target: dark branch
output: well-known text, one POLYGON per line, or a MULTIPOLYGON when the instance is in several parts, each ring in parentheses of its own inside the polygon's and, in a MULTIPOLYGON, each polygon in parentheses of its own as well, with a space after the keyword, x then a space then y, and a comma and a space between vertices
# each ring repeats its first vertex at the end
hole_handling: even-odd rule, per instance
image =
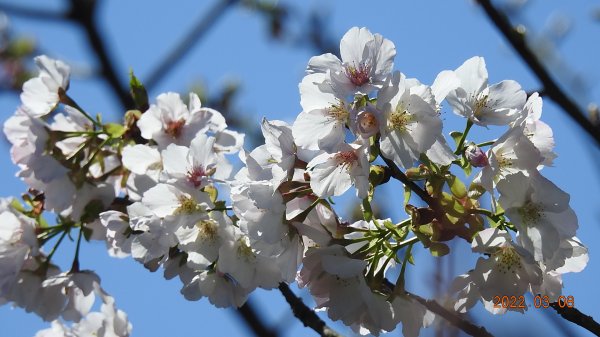
POLYGON ((440 316, 446 320, 451 324, 466 333, 472 336, 477 337, 492 337, 494 336, 490 333, 483 327, 478 326, 462 318, 456 314, 446 309, 434 300, 427 300, 417 295, 411 293, 405 292, 409 297, 415 300, 424 306, 430 311, 440 316))
POLYGON ((69 16, 70 19, 80 25, 84 30, 87 36, 90 45, 97 57, 101 67, 101 73, 103 77, 109 85, 115 95, 125 109, 130 109, 134 107, 133 100, 129 94, 127 89, 122 84, 117 73, 117 71, 110 57, 106 46, 98 30, 95 16, 97 0, 71 0, 71 6, 69 16))
POLYGON ((415 183, 408 178, 395 164, 392 160, 388 159, 383 156, 381 156, 391 171, 391 176, 401 182, 407 186, 425 202, 434 210, 439 210, 439 206, 435 200, 424 190, 415 183))
POLYGON ((586 115, 571 98, 564 93, 529 47, 523 35, 519 33, 514 29, 506 15, 494 7, 490 0, 477 0, 484 10, 489 18, 509 42, 515 50, 538 78, 543 85, 544 93, 557 104, 596 141, 597 145, 600 146, 600 131, 586 116, 586 115))
POLYGON ((343 337, 341 335, 326 325, 325 322, 320 319, 316 313, 305 305, 300 298, 295 295, 291 290, 288 285, 280 282, 279 289, 289 304, 295 316, 307 327, 309 327, 315 331, 321 336, 326 337, 343 337))
POLYGON ((593 319, 592 317, 585 314, 575 308, 565 306, 561 308, 558 303, 554 302, 549 305, 563 318, 584 328, 591 332, 597 336, 600 336, 600 324, 593 319))
POLYGON ((253 332, 255 336, 260 337, 278 337, 278 333, 266 326, 266 325, 256 311, 249 299, 246 303, 235 311, 238 315, 244 322, 249 329, 253 332))
POLYGON ((174 66, 191 50, 193 45, 200 40, 223 15, 229 7, 240 0, 219 0, 209 11, 204 14, 199 22, 186 35, 176 46, 159 64, 150 74, 144 82, 145 86, 150 90, 157 85, 157 84, 171 69, 174 66))
POLYGON ((0 11, 4 11, 12 15, 20 16, 38 20, 58 21, 66 19, 66 14, 41 9, 37 9, 22 7, 17 5, 1 3, 0 6, 0 11))

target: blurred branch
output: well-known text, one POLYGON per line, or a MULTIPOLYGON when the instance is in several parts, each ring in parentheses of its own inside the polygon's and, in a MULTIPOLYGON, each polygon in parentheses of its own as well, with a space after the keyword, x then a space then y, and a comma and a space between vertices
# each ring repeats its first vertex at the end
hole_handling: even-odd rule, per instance
POLYGON ((466 333, 472 336, 477 337, 493 337, 493 335, 487 331, 484 327, 477 326, 470 322, 462 318, 455 313, 448 310, 435 301, 433 300, 427 300, 417 295, 410 293, 406 292, 408 297, 415 300, 424 306, 430 311, 440 316, 446 320, 451 324, 466 333))
POLYGON ((184 37, 176 46, 173 50, 168 53, 167 55, 150 74, 144 82, 149 91, 158 84, 171 69, 174 66, 191 50, 193 45, 199 41, 223 15, 229 7, 240 0, 219 0, 210 10, 203 15, 201 19, 184 37))
POLYGON ((289 304, 295 316, 303 323, 305 327, 309 327, 315 331, 321 336, 326 337, 343 337, 341 335, 326 325, 324 321, 320 319, 316 313, 305 305, 300 298, 295 295, 291 290, 288 285, 284 283, 279 283, 279 289, 289 304))
POLYGON ((235 311, 238 315, 244 322, 249 329, 253 332, 255 336, 260 337, 278 337, 278 333, 267 327, 258 314, 256 310, 249 299, 245 304, 236 310, 235 311))
POLYGON ((68 18, 80 25, 84 30, 87 36, 90 45, 97 57, 101 67, 101 73, 103 77, 108 83, 114 94, 119 100, 125 109, 129 109, 134 107, 133 100, 129 94, 127 88, 123 86, 117 75, 117 71, 109 55, 103 39, 101 36, 97 27, 96 16, 97 0, 70 0, 71 6, 68 14, 68 18))
POLYGON ((591 316, 585 314, 573 307, 565 306, 561 308, 557 302, 549 304, 559 315, 565 319, 582 327, 591 332, 597 336, 600 336, 600 324, 594 320, 591 316))
POLYGON ((522 59, 529 67, 543 85, 544 93, 557 104, 596 141, 596 145, 600 146, 600 130, 587 118, 585 114, 569 96, 561 89, 529 47, 524 36, 514 29, 506 15, 498 10, 489 0, 477 0, 484 10, 489 18, 509 42, 522 59))
POLYGON ((29 18, 39 20, 59 21, 68 18, 62 13, 39 9, 28 8, 17 5, 2 3, 0 3, 0 11, 4 11, 10 14, 29 18))

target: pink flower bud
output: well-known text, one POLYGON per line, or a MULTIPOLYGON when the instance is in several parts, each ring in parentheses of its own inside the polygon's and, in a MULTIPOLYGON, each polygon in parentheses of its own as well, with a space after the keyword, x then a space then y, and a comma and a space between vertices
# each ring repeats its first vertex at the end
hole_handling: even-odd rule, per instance
POLYGON ((489 164, 487 155, 478 146, 474 144, 470 144, 465 150, 465 154, 471 165, 475 167, 481 167, 488 166, 489 164))
POLYGON ((356 128, 359 134, 364 137, 367 138, 376 134, 379 130, 379 123, 377 113, 374 109, 368 109, 358 113, 356 117, 356 128))

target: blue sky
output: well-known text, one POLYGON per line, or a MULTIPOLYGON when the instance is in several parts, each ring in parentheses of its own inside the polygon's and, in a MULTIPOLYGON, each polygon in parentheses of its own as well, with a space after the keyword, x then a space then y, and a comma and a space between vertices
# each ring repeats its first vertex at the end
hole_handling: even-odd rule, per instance
MULTIPOLYGON (((515 79, 527 90, 536 90, 540 85, 478 8, 469 1, 312 1, 306 8, 317 8, 327 14, 327 21, 334 38, 339 39, 351 26, 365 26, 393 41, 398 49, 394 68, 430 84, 440 70, 455 68, 474 55, 485 56, 491 83, 506 79, 515 79)), ((239 81, 243 87, 236 106, 258 126, 261 117, 292 121, 300 110, 298 86, 311 51, 271 40, 266 33, 266 24, 256 13, 235 6, 199 43, 192 46, 188 54, 150 94, 152 98, 165 91, 183 92, 199 78, 215 89, 228 81, 239 81)), ((165 281, 159 273, 151 274, 132 260, 109 259, 102 244, 92 243, 82 247, 82 267, 96 270, 102 279, 103 287, 116 298, 117 305, 128 313, 134 327, 133 336, 197 335, 240 336, 248 334, 232 311, 212 307, 206 300, 187 302, 179 293, 180 281, 165 281)), ((574 296, 577 308, 600 319, 598 302, 600 295, 596 282, 600 276, 600 264, 597 259, 600 209, 599 152, 590 139, 549 100, 545 100, 542 119, 553 128, 559 156, 554 167, 544 169, 542 173, 571 195, 571 205, 578 215, 580 227, 578 235, 589 248, 590 261, 583 273, 566 275, 564 294, 574 296)), ((177 5, 139 0, 121 1, 102 1, 98 12, 102 30, 124 81, 131 67, 142 80, 214 1, 178 0, 177 5)), ((593 101, 600 102, 598 55, 599 50, 600 23, 591 19, 592 9, 588 1, 538 1, 529 2, 519 19, 528 25, 530 34, 543 31, 548 18, 556 18, 558 13, 572 19, 573 25, 569 34, 558 46, 561 57, 575 73, 583 75, 588 87, 585 95, 578 94, 582 102, 593 101)), ((95 59, 88 48, 84 34, 72 25, 10 17, 16 33, 35 37, 41 48, 51 56, 65 60, 84 72, 95 59)), ((489 315, 479 307, 473 317, 497 334, 558 336, 550 321, 542 309, 531 308, 526 315, 510 313, 503 317, 489 315)), ((122 113, 116 101, 103 83, 95 79, 73 76, 70 92, 84 108, 116 119, 122 113)), ((279 293, 260 290, 251 296, 269 322, 289 327, 286 336, 311 335, 291 315, 279 293)), ((4 306, 0 308, 0 335, 11 337, 33 336, 36 331, 48 325, 35 316, 4 306)), ((409 269, 408 288, 424 296, 431 295, 432 273, 436 265, 433 258, 423 252, 416 255, 417 266, 409 269)), ((0 173, 4 177, 0 196, 19 196, 25 187, 14 176, 16 169, 10 160, 6 143, 0 142, 0 173)), ((456 244, 456 259, 469 262, 456 263, 455 276, 472 269, 474 259, 465 242, 456 244)), ((0 121, 7 120, 18 104, 18 97, 0 92, 0 121)), ((444 133, 463 128, 461 119, 446 112, 444 133)), ((67 245, 58 260, 67 265, 73 255, 67 245)), ((45 1, 43 5, 60 10, 62 1, 45 1)), ((39 7, 40 1, 18 1, 23 6, 39 7)), ((586 336, 582 329, 572 325, 572 329, 586 336)), ((380 199, 393 209, 391 200, 380 199)), ((349 336, 348 329, 335 325, 349 336)), ((405 215, 392 213, 397 220, 405 215)))

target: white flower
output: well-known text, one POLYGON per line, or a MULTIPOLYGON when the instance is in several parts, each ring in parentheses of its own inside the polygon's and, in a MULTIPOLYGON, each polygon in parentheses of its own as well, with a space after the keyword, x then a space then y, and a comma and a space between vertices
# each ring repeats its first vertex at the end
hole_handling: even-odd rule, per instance
POLYGON ((520 172, 527 175, 531 172, 537 173, 537 167, 542 160, 538 150, 523 133, 523 128, 516 127, 509 130, 492 145, 487 155, 489 165, 485 165, 481 171, 475 176, 474 181, 482 185, 491 193, 498 181, 505 178, 506 176, 520 172))
POLYGON ((384 296, 373 293, 366 283, 363 272, 367 265, 366 261, 348 258, 345 249, 337 244, 328 247, 313 249, 309 249, 303 261, 303 266, 297 277, 299 287, 308 287, 317 305, 317 309, 326 309, 329 319, 343 321, 345 325, 350 325, 363 334, 369 333, 377 335, 382 331, 392 331, 396 325, 393 320, 393 314, 390 303, 386 301, 384 296))
POLYGON ((340 44, 341 60, 332 54, 325 54, 310 58, 307 73, 329 73, 331 84, 335 90, 341 93, 341 97, 358 93, 367 94, 380 87, 393 68, 393 62, 396 52, 394 44, 378 34, 373 35, 367 28, 352 27, 342 38, 340 44))
MULTIPOLYGON (((70 132, 85 131, 91 131, 94 127, 90 120, 85 117, 81 112, 76 109, 66 105, 64 107, 64 112, 59 113, 54 116, 54 121, 50 125, 50 129, 54 131, 70 132)), ((77 151, 80 146, 87 138, 84 136, 79 136, 77 137, 69 137, 56 143, 56 146, 61 150, 65 157, 68 157, 77 151)))
POLYGON ((405 337, 418 337, 420 333, 421 328, 430 326, 434 322, 435 315, 418 302, 400 295, 398 295, 393 299, 391 303, 394 315, 393 319, 395 324, 402 323, 402 335, 405 337))
POLYGON ((11 158, 14 164, 24 165, 41 156, 45 150, 48 139, 47 125, 44 121, 38 118, 34 118, 28 115, 23 106, 20 106, 12 116, 8 118, 4 124, 3 129, 4 133, 9 141, 12 145, 11 150, 11 158))
POLYGON ((269 162, 273 163, 271 169, 274 181, 277 186, 283 181, 289 178, 293 171, 296 158, 297 149, 294 140, 291 127, 287 123, 277 120, 269 121, 264 117, 261 124, 261 128, 265 141, 265 148, 270 155, 269 162))
POLYGON ((213 146, 215 141, 215 137, 208 137, 203 134, 198 134, 191 142, 190 147, 188 147, 171 144, 161 153, 163 160, 163 175, 162 180, 172 183, 177 183, 190 188, 201 188, 206 186, 216 179, 224 180, 229 177, 231 170, 231 165, 224 163, 219 163, 218 157, 213 150, 213 146))
POLYGON ((158 218, 166 218, 167 221, 189 226, 194 225, 198 220, 207 218, 206 210, 213 206, 208 194, 194 188, 189 188, 183 189, 182 186, 176 186, 160 183, 145 192, 142 199, 142 203, 152 211, 158 218))
MULTIPOLYGON (((213 126, 212 121, 214 114, 212 109, 201 108, 199 99, 196 94, 191 93, 189 107, 185 105, 177 93, 170 92, 162 94, 157 97, 157 103, 152 105, 142 116, 137 123, 143 137, 148 140, 152 139, 158 144, 159 148, 164 148, 172 143, 179 145, 188 146, 197 133, 203 133, 209 130, 213 126)), ((214 128, 221 128, 220 124, 222 116, 218 115, 219 124, 214 128)))
POLYGON ((515 122, 515 125, 521 125, 524 129, 524 133, 539 151, 541 155, 544 159, 541 165, 547 166, 551 166, 553 161, 557 156, 553 150, 555 144, 551 127, 540 120, 542 112, 542 99, 536 91, 528 99, 521 115, 515 122))
POLYGON ((109 255, 113 257, 123 258, 129 256, 131 253, 131 245, 133 238, 129 224, 129 219, 126 214, 116 211, 110 211, 104 212, 99 214, 100 224, 106 228, 106 243, 109 255))
POLYGON ((310 185, 315 194, 322 198, 341 195, 349 189, 352 184, 356 187, 358 197, 364 199, 367 195, 369 184, 368 178, 369 174, 369 164, 367 156, 367 146, 359 143, 347 144, 344 143, 340 145, 335 153, 324 153, 317 156, 308 163, 307 167, 311 178, 310 185))
POLYGON ((539 173, 531 173, 528 177, 521 173, 515 173, 498 182, 497 188, 500 193, 499 203, 519 232, 518 242, 534 256, 537 261, 545 261, 551 259, 559 247, 561 240, 573 237, 578 227, 576 215, 569 205, 569 195, 539 173))
POLYGON ((42 283, 42 287, 52 292, 59 291, 63 296, 60 302, 57 298, 51 299, 58 303, 62 303, 61 307, 60 314, 65 320, 79 322, 91 309, 95 301, 95 292, 99 287, 100 279, 93 271, 82 271, 71 273, 63 273, 49 277, 42 283))
MULTIPOLYGON (((436 111, 435 106, 423 99, 416 91, 424 89, 418 86, 411 87, 402 73, 395 72, 388 83, 379 91, 378 96, 377 108, 384 114, 383 121, 380 125, 381 138, 380 143, 380 148, 383 156, 392 160, 397 164, 405 168, 412 167, 414 162, 423 153, 429 150, 441 135, 442 123, 436 111)), ((423 91, 430 93, 429 88, 423 91)))
POLYGON ((171 222, 164 221, 153 213, 153 211, 140 202, 136 202, 126 208, 129 216, 130 226, 134 234, 131 243, 131 254, 134 259, 143 264, 148 268, 153 271, 158 268, 158 263, 168 252, 170 248, 176 246, 178 242, 174 232, 178 226, 171 222))
POLYGON ((484 59, 481 57, 473 57, 465 62, 453 72, 460 81, 460 85, 456 89, 449 92, 446 99, 453 109, 455 113, 468 119, 474 123, 482 126, 491 125, 507 125, 516 119, 518 115, 525 103, 526 95, 517 82, 510 80, 506 80, 490 86, 488 86, 488 75, 484 59))
POLYGON ((236 227, 232 227, 234 231, 233 239, 223 242, 219 250, 219 259, 217 262, 217 270, 221 272, 229 275, 245 289, 252 289, 259 287, 266 289, 275 288, 282 281, 283 281, 279 265, 275 263, 273 258, 264 256, 253 250, 250 243, 250 239, 246 236, 236 227))
POLYGON ((351 108, 345 101, 321 83, 327 79, 327 75, 322 73, 309 74, 305 76, 299 86, 303 111, 298 115, 292 127, 293 138, 296 144, 300 147, 312 150, 321 150, 330 151, 343 142, 345 137, 345 126, 349 121, 349 112, 351 108))
POLYGON ((240 307, 245 303, 249 294, 254 289, 246 289, 226 274, 216 271, 204 271, 193 278, 191 282, 185 285, 181 292, 187 300, 198 300, 202 297, 208 297, 209 301, 218 308, 231 307, 240 307))
POLYGON ((10 206, 8 199, 0 200, 0 296, 6 294, 15 281, 26 260, 32 256, 37 255, 38 251, 38 244, 35 231, 36 224, 35 220, 27 217, 19 213, 10 206))
POLYGON ((66 91, 69 85, 70 69, 66 64, 61 61, 52 59, 44 55, 36 57, 34 60, 40 72, 37 77, 31 79, 24 83, 22 92, 20 98, 28 114, 34 117, 41 117, 46 115, 52 111, 60 101, 59 92, 62 90, 66 91))
POLYGON ((204 269, 217 260, 220 247, 226 241, 230 241, 234 239, 231 232, 232 223, 229 217, 222 213, 216 211, 210 213, 210 218, 198 221, 194 226, 189 227, 183 226, 178 228, 174 233, 178 241, 178 248, 187 253, 187 265, 191 268, 198 270, 204 269))
MULTIPOLYGON (((508 232, 494 228, 488 228, 478 233, 472 243, 472 251, 487 254, 489 258, 479 258, 475 268, 467 274, 458 277, 453 287, 460 289, 459 297, 455 305, 455 311, 465 312, 479 300, 486 304, 486 309, 494 313, 504 313, 507 308, 493 309, 493 296, 517 296, 521 296, 532 287, 539 286, 542 282, 542 271, 529 252, 512 242, 512 238, 508 232)), ((508 308, 512 310, 522 311, 522 308, 508 308)))
POLYGON ((140 201, 144 193, 158 183, 160 174, 162 170, 162 158, 159 151, 155 147, 139 144, 131 146, 125 146, 122 151, 122 160, 123 166, 131 172, 126 183, 127 193, 130 199, 134 201, 140 201))
POLYGON ((66 326, 59 320, 52 321, 51 328, 39 331, 34 337, 87 337, 91 336, 102 337, 129 337, 133 326, 128 322, 127 315, 122 311, 116 309, 112 297, 105 295, 103 301, 100 312, 90 312, 80 321, 72 325, 70 328, 66 326))

